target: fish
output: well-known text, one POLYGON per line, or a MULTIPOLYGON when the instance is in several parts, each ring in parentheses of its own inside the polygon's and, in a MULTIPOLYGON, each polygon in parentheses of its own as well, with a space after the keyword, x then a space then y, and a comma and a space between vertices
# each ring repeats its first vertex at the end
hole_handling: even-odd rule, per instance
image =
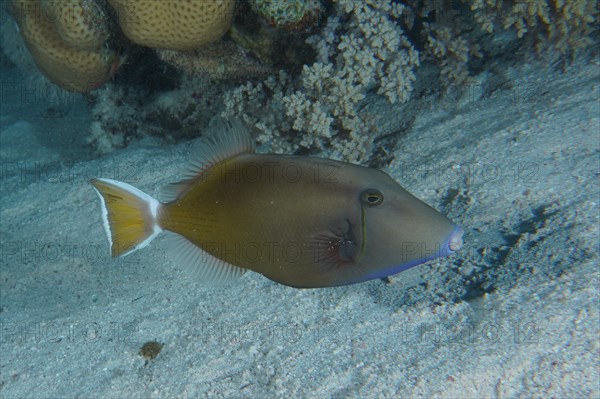
POLYGON ((90 181, 100 198, 103 222, 113 257, 123 257, 145 247, 162 232, 170 234, 169 253, 173 252, 176 262, 206 284, 228 281, 250 270, 278 283, 297 288, 320 288, 348 285, 390 276, 430 260, 450 255, 461 248, 463 229, 445 216, 411 194, 382 170, 324 158, 294 155, 257 153, 250 134, 239 120, 220 120, 213 124, 200 140, 188 169, 180 181, 164 186, 159 200, 126 183, 106 178, 95 178, 90 181))

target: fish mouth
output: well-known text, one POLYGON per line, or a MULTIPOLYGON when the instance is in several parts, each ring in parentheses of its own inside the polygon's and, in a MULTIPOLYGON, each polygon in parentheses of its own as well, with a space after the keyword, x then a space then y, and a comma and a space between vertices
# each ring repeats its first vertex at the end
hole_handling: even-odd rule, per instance
POLYGON ((448 256, 461 249, 464 240, 462 239, 464 231, 460 226, 456 226, 452 232, 436 254, 421 258, 412 260, 402 264, 398 264, 392 267, 377 271, 375 273, 367 275, 365 279, 360 281, 365 281, 376 278, 380 278, 393 275, 434 259, 448 256))
POLYGON ((461 249, 463 245, 463 236, 464 230, 460 226, 456 226, 454 230, 449 237, 443 247, 443 251, 442 251, 444 255, 449 255, 461 249))

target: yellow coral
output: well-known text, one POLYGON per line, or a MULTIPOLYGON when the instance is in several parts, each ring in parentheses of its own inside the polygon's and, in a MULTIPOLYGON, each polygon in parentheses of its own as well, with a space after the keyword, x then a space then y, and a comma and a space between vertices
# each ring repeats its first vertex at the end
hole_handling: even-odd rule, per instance
POLYGON ((56 30, 66 44, 81 49, 88 49, 90 50, 102 47, 108 36, 108 30, 107 25, 104 21, 102 10, 94 0, 54 0, 41 2, 44 12, 55 21, 56 30))
POLYGON ((120 26, 127 37, 135 43, 153 48, 176 50, 192 50, 220 39, 230 26, 235 4, 235 0, 199 0, 189 1, 161 0, 107 0, 117 12, 120 26))
MULTIPOLYGON (((87 28, 81 17, 86 0, 64 1, 42 3, 37 0, 16 0, 11 3, 12 14, 17 22, 21 34, 39 69, 52 81, 66 90, 84 92, 89 91, 102 85, 110 78, 115 62, 116 54, 103 46, 103 37, 94 29, 87 28), (61 13, 61 6, 67 6, 80 17, 77 18, 65 18, 69 14, 61 13), (45 7, 59 7, 54 9, 45 7), (74 41, 79 46, 74 46, 74 41)), ((97 14, 95 18, 101 18, 101 14, 97 14)))

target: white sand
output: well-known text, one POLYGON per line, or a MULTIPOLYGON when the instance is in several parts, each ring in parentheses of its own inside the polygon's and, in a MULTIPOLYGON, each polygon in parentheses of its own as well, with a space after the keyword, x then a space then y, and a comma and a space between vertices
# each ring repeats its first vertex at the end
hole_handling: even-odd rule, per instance
MULTIPOLYGON (((74 111, 57 122, 40 116, 48 106, 42 101, 19 100, 16 95, 2 97, 1 142, 0 397, 5 398, 42 397, 336 397, 378 398, 383 397, 599 397, 598 229, 600 114, 598 98, 598 64, 578 63, 561 73, 536 66, 508 72, 513 87, 485 99, 472 101, 454 110, 450 101, 440 101, 418 113, 414 128, 402 140, 396 161, 388 171, 409 190, 465 227, 465 248, 454 257, 425 264, 394 277, 389 285, 378 280, 354 286, 314 290, 288 289, 251 272, 229 285, 208 289, 191 281, 170 262, 164 238, 158 238, 150 246, 122 260, 111 260, 101 223, 98 199, 87 179, 97 176, 123 180, 155 196, 160 186, 177 178, 186 162, 187 144, 167 146, 148 140, 94 161, 81 152, 77 132, 90 122, 74 111), (148 363, 138 353, 143 343, 152 339, 165 343, 160 355, 148 363)), ((2 74, 3 81, 19 76, 2 74)))

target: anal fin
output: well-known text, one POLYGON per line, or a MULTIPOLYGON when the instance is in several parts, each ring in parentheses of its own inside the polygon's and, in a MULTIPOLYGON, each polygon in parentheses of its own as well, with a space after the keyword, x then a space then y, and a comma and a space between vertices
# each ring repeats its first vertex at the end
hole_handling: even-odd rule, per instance
POLYGON ((244 274, 247 269, 232 265, 222 260, 217 258, 203 250, 181 235, 167 231, 168 248, 174 252, 175 258, 175 262, 193 279, 205 285, 221 284, 232 280, 244 274))

